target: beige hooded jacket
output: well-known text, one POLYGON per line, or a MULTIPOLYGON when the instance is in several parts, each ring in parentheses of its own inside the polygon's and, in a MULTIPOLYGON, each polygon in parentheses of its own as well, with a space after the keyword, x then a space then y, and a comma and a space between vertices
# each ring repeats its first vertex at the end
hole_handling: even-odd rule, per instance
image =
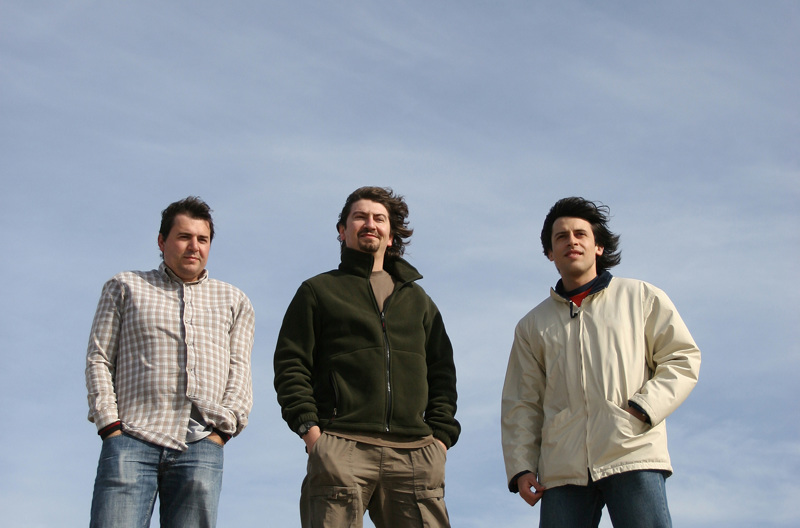
POLYGON ((607 287, 586 297, 579 309, 552 290, 550 296, 525 316, 517 325, 502 396, 502 441, 508 481, 523 471, 532 471, 544 486, 581 485, 615 474, 633 470, 662 470, 672 472, 667 446, 665 420, 686 398, 697 382, 700 363, 700 351, 672 303, 663 291, 645 282, 613 277, 607 287), (652 424, 644 423, 626 412, 630 400, 646 411, 652 424))

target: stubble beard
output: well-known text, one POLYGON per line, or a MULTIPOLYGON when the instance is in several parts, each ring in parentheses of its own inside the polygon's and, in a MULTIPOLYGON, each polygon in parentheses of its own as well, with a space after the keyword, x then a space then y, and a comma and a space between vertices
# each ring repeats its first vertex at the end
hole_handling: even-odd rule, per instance
POLYGON ((359 238, 359 249, 363 252, 372 253, 376 253, 380 246, 380 241, 373 239, 359 238))

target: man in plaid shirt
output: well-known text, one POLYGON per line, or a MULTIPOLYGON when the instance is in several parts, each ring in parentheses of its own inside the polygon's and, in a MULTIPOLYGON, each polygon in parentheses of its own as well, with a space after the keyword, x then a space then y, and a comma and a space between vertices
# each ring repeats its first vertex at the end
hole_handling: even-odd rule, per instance
POLYGON ((91 510, 91 526, 119 527, 148 526, 155 500, 159 496, 161 526, 207 527, 215 525, 223 472, 223 445, 245 427, 252 402, 250 359, 254 330, 254 311, 247 296, 232 285, 209 278, 205 268, 214 231, 209 205, 193 196, 169 205, 163 212, 158 242, 164 260, 157 270, 122 272, 105 283, 93 322, 87 353, 86 370, 90 421, 94 422, 103 441, 91 510))

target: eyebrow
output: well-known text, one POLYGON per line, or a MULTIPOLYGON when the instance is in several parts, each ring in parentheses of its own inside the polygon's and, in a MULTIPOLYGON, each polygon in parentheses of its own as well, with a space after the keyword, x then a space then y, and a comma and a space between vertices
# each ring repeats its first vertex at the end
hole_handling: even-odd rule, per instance
POLYGON ((554 231, 552 236, 556 236, 568 233, 569 232, 582 233, 586 233, 590 232, 587 229, 583 228, 578 228, 576 229, 567 229, 556 231, 554 231))
POLYGON ((383 213, 371 213, 367 211, 357 211, 359 210, 351 212, 351 216, 364 215, 372 215, 373 217, 388 218, 388 215, 383 213))
MULTIPOLYGON (((193 233, 189 232, 179 232, 175 235, 179 237, 186 236, 195 236, 193 233)), ((206 239, 210 238, 210 235, 201 234, 197 234, 197 238, 202 239, 206 239)))

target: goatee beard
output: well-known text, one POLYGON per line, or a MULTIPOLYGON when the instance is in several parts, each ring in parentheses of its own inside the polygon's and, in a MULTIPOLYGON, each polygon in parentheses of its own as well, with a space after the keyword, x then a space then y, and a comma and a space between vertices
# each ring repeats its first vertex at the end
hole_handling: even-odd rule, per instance
POLYGON ((365 252, 372 253, 376 253, 380 246, 380 242, 376 240, 360 239, 359 242, 359 249, 365 252))

